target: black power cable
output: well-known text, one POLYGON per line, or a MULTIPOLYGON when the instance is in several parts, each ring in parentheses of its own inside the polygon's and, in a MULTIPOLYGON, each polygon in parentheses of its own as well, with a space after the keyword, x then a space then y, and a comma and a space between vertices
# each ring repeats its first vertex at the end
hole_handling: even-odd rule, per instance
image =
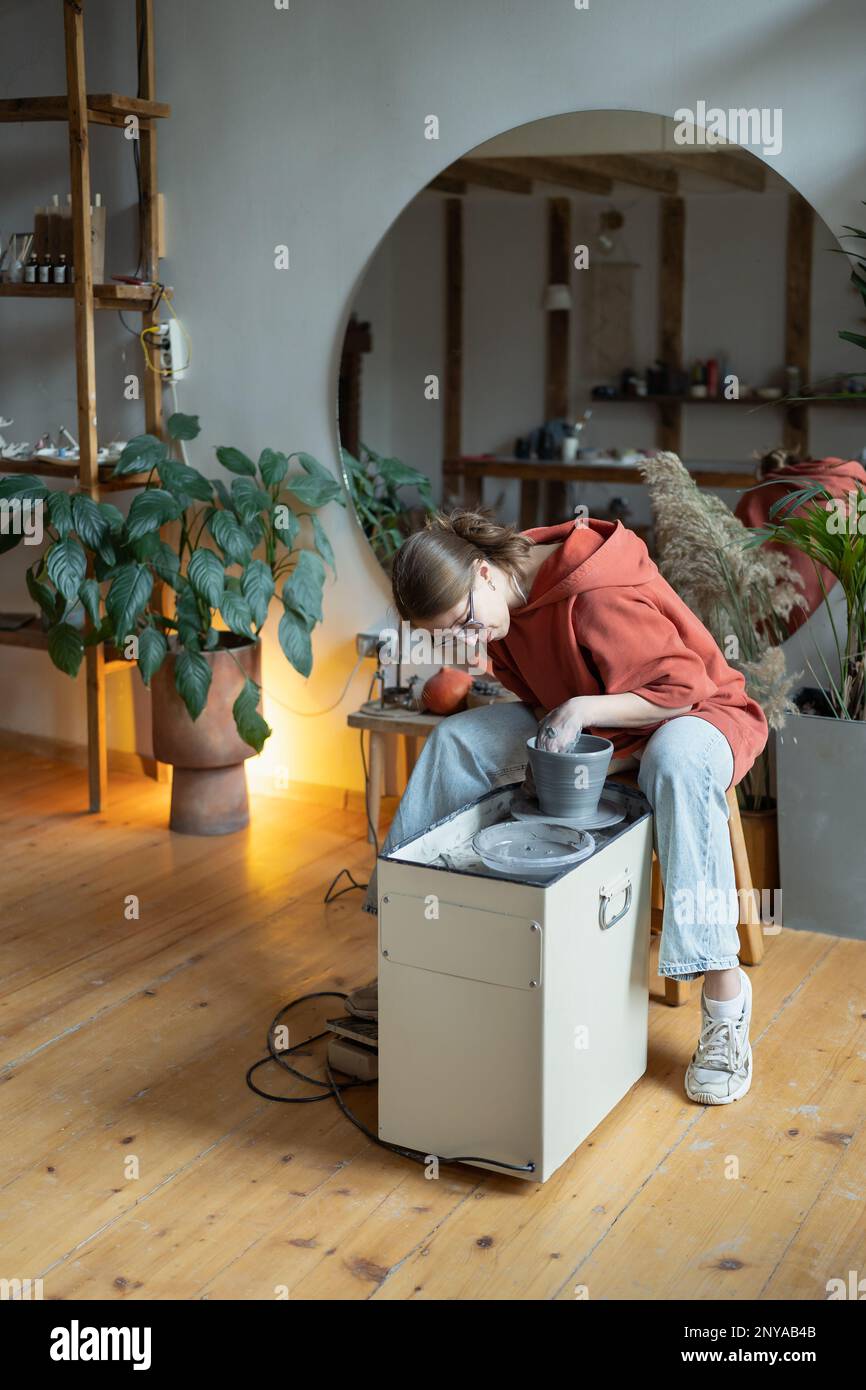
MULTIPOLYGON (((430 1155, 382 1140, 351 1111, 343 1099, 343 1092, 356 1087, 378 1084, 376 1079, 351 1081, 337 1084, 326 1055, 325 1061, 326 1081, 306 1075, 288 1063, 284 1058, 300 1048, 327 1036, 329 1030, 318 1033, 289 1048, 277 1051, 274 1045, 274 1033, 284 1015, 301 1003, 314 998, 333 997, 344 1000, 348 997, 344 992, 322 991, 301 996, 281 1008, 269 1028, 266 1041, 268 1055, 251 1065, 246 1074, 246 1083, 255 1094, 265 1099, 288 1104, 309 1104, 333 1098, 346 1118, 377 1145, 425 1167, 434 1156, 440 1164, 483 1163, 511 1172, 535 1172, 535 1164, 515 1165, 493 1159, 474 1156, 447 1157, 430 1155), (322 1089, 322 1094, 303 1097, 278 1096, 264 1091, 251 1080, 255 1072, 272 1060, 295 1078, 322 1089)), ((369 885, 358 883, 348 868, 342 868, 332 881, 324 897, 325 904, 356 888, 365 890, 369 885), (334 885, 344 873, 350 880, 350 885, 333 894, 334 885)), ((380 852, 377 829, 372 822, 369 806, 369 772, 361 729, 360 746, 365 786, 365 805, 367 822, 375 843, 377 859, 380 852)), ((369 699, 376 681, 374 677, 368 690, 369 699)))
MULTIPOLYGON (((354 889, 366 890, 370 883, 359 883, 348 868, 342 868, 332 881, 327 890, 323 901, 327 903, 354 889), (335 884, 344 874, 349 878, 350 884, 336 893, 332 893, 335 884)), ((379 854, 378 828, 373 825, 369 805, 369 774, 364 745, 364 729, 360 733, 360 748, 361 758, 364 774, 364 796, 366 817, 368 826, 374 841, 377 859, 379 854)), ((369 686, 367 700, 369 700, 378 676, 374 676, 369 686)))
POLYGON ((344 1000, 348 997, 345 993, 333 991, 321 991, 300 996, 281 1008, 269 1028, 266 1041, 269 1054, 251 1065, 246 1074, 246 1083, 255 1094, 265 1099, 288 1104, 308 1104, 334 1098, 345 1117, 378 1146, 425 1166, 434 1158, 441 1164, 483 1163, 512 1172, 535 1172, 535 1164, 516 1165, 490 1158, 475 1156, 458 1156, 446 1157, 428 1154, 382 1140, 351 1111, 342 1098, 343 1092, 356 1087, 375 1085, 377 1079, 352 1081, 337 1084, 329 1062, 325 1057, 326 1081, 308 1076, 290 1065, 284 1058, 306 1045, 327 1036, 328 1029, 305 1039, 289 1048, 277 1051, 274 1045, 274 1032, 286 1013, 307 1000, 325 997, 334 997, 344 1000), (252 1081, 253 1073, 271 1060, 296 1078, 323 1089, 323 1094, 304 1097, 286 1097, 265 1092, 252 1081))

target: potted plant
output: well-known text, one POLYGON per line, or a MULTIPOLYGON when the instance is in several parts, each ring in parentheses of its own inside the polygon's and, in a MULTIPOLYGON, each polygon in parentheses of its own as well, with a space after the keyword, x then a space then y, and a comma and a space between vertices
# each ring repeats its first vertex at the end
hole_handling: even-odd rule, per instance
POLYGON ((859 483, 845 499, 835 498, 822 483, 809 482, 771 506, 767 525, 753 530, 753 545, 778 544, 796 548, 814 564, 833 633, 836 652, 829 662, 819 651, 819 666, 810 665, 815 682, 822 690, 821 713, 807 713, 803 707, 778 739, 777 778, 780 859, 786 926, 866 939, 863 904, 866 891, 866 857, 863 852, 863 783, 866 770, 866 490, 859 483), (847 624, 841 632, 835 622, 821 568, 829 570, 841 587, 847 604, 847 624))
MULTIPOLYGON (((173 454, 169 444, 149 434, 130 440, 113 470, 117 478, 148 474, 125 516, 110 503, 48 489, 39 479, 16 476, 0 481, 0 497, 42 503, 49 544, 27 571, 28 590, 43 612, 52 662, 74 677, 89 643, 109 642, 136 664, 144 684, 152 689, 153 744, 156 758, 174 765, 170 827, 183 833, 222 834, 242 827, 249 821, 244 760, 262 748, 271 731, 260 712, 261 678, 260 634, 278 589, 282 608, 278 631, 281 648, 292 666, 306 677, 312 669, 311 629, 321 620, 325 564, 335 571, 334 555, 316 511, 333 500, 346 505, 339 483, 311 455, 263 449, 256 463, 235 447, 218 447, 216 457, 233 479, 209 478, 173 454), (86 632, 75 620, 80 612, 88 617, 86 632)), ((181 445, 199 434, 198 417, 176 413, 166 422, 170 439, 181 445)))

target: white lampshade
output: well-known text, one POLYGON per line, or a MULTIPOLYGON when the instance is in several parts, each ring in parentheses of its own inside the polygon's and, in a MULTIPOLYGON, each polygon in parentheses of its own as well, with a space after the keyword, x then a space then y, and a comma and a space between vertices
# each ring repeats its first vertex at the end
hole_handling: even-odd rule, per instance
POLYGON ((546 286, 543 308, 547 311, 570 310, 572 306, 572 296, 570 286, 565 283, 557 283, 546 286))

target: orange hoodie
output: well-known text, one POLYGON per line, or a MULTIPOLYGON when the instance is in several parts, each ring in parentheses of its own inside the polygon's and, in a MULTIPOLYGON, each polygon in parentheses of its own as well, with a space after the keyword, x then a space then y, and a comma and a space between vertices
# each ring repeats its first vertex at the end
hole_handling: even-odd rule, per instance
MULTIPOLYGON (((847 493, 856 491, 858 483, 866 489, 866 471, 858 462, 829 457, 822 460, 808 460, 771 473, 766 482, 746 492, 736 505, 735 514, 748 527, 759 527, 767 524, 770 508, 775 501, 807 485, 810 479, 823 484, 834 497, 847 500, 847 493)), ((826 566, 819 566, 821 581, 811 560, 792 546, 773 544, 772 548, 786 554, 804 582, 803 593, 806 606, 794 608, 787 621, 790 633, 794 633, 823 602, 821 579, 828 594, 837 580, 826 566)), ((820 497, 808 505, 824 505, 826 499, 820 497)), ((802 515, 803 506, 795 508, 794 515, 802 515)))
MULTIPOLYGON (((538 570, 525 606, 512 610, 508 635, 487 645, 495 676, 520 699, 549 711, 575 696, 632 692, 665 709, 691 705, 690 714, 706 719, 727 737, 734 759, 733 785, 742 779, 767 741, 768 727, 761 707, 746 694, 744 676, 728 665, 713 637, 657 570, 642 539, 619 523, 591 519, 577 527, 573 520, 521 533, 540 544, 560 543, 538 570)), ((617 757, 641 750, 656 726, 628 729, 593 726, 590 731, 612 740, 617 757)))

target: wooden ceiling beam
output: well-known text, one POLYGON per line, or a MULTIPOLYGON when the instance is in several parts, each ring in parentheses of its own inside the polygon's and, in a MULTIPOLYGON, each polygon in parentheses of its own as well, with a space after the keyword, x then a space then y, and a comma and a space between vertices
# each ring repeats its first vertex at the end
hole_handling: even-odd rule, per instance
POLYGON ((514 170, 509 167, 499 167, 499 161, 493 162, 470 159, 460 159, 443 171, 442 177, 485 187, 504 192, 526 195, 532 193, 532 179, 524 173, 514 170))
POLYGON ((754 192, 764 192, 766 185, 765 169, 758 159, 729 149, 690 150, 685 148, 681 151, 658 152, 651 156, 662 165, 669 165, 682 170, 690 170, 739 188, 754 192))
POLYGON ((562 162, 577 169, 601 175, 615 181, 634 185, 673 196, 679 192, 677 170, 652 163, 640 155, 601 154, 562 157, 562 162))
POLYGON ((533 181, 550 183, 578 191, 609 197, 613 189, 613 183, 610 178, 588 170, 584 171, 574 167, 564 159, 557 157, 535 157, 502 156, 498 157, 486 157, 478 163, 533 181))
POLYGON ((447 174, 442 174, 430 182, 427 186, 428 190, 443 193, 450 196, 460 196, 465 195, 468 185, 466 180, 454 178, 447 174))

